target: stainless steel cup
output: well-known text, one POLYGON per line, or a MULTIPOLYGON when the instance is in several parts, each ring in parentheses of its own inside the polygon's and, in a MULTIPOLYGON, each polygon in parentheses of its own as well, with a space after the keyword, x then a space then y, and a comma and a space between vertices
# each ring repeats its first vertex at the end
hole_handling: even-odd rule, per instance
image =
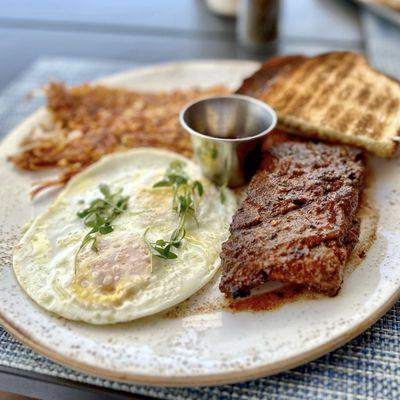
POLYGON ((250 97, 241 95, 229 95, 227 96, 215 96, 202 99, 191 103, 182 109, 180 116, 180 123, 191 136, 196 161, 200 166, 204 175, 218 185, 228 185, 233 188, 244 184, 252 174, 257 166, 259 160, 261 139, 273 129, 278 121, 273 109, 265 103, 250 97))
POLYGON ((240 0, 238 8, 238 14, 236 30, 238 41, 248 51, 262 54, 275 53, 277 49, 278 45, 279 11, 279 0, 240 0))

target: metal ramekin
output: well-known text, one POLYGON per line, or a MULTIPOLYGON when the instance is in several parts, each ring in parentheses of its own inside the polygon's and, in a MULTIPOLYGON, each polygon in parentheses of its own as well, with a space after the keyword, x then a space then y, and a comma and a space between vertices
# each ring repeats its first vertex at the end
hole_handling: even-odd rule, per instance
POLYGON ((180 117, 180 123, 191 136, 196 161, 200 166, 204 175, 218 185, 228 185, 233 188, 244 184, 254 171, 258 163, 260 152, 260 142, 264 136, 273 130, 277 122, 277 117, 275 112, 270 106, 263 102, 248 96, 238 95, 229 95, 225 96, 212 96, 190 103, 181 110, 180 117))

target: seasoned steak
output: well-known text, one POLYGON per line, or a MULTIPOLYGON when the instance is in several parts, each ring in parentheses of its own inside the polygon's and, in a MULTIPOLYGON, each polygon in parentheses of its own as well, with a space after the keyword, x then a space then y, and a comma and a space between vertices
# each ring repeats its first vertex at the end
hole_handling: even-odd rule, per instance
POLYGON ((227 296, 233 298, 249 295, 251 290, 269 281, 277 281, 301 284, 314 291, 333 296, 337 294, 341 286, 344 266, 348 256, 358 239, 359 233, 359 222, 356 216, 365 174, 365 162, 362 150, 346 146, 307 142, 294 139, 273 144, 265 154, 260 170, 255 174, 248 187, 247 196, 236 213, 230 227, 230 238, 223 245, 221 256, 222 262, 222 276, 219 288, 227 296))

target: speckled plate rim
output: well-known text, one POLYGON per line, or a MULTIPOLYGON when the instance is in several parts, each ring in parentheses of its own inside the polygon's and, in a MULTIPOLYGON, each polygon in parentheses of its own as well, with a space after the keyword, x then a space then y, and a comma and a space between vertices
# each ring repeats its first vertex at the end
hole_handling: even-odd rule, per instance
POLYGON ((298 356, 264 366, 243 370, 239 372, 233 372, 217 374, 188 376, 184 377, 164 376, 156 377, 151 375, 147 375, 120 373, 82 363, 51 351, 34 340, 14 326, 0 314, 0 324, 13 336, 23 344, 31 348, 40 354, 67 367, 73 368, 83 373, 97 376, 103 378, 127 383, 153 386, 172 387, 210 386, 237 383, 269 376, 300 366, 316 359, 342 346, 358 336, 371 326, 387 313, 400 298, 400 287, 390 299, 373 314, 354 327, 352 330, 346 331, 340 336, 331 340, 323 345, 309 351, 305 352, 298 356))
MULTIPOLYGON (((268 376, 291 369, 316 359, 340 347, 356 337, 367 329, 388 312, 391 307, 400 299, 400 286, 375 312, 338 336, 313 349, 303 352, 297 356, 253 368, 247 368, 243 370, 223 373, 181 376, 160 376, 132 373, 121 373, 93 366, 67 357, 60 353, 51 350, 20 329, 3 315, 0 308, 0 324, 13 336, 22 343, 42 355, 56 362, 84 373, 122 382, 154 386, 186 387, 195 386, 209 386, 241 382, 268 376)), ((222 60, 201 60, 183 62, 165 63, 131 70, 100 79, 95 81, 113 85, 132 75, 136 76, 151 74, 158 70, 166 70, 173 68, 194 65, 198 66, 202 65, 221 63, 240 66, 247 65, 255 68, 260 64, 254 61, 222 60)), ((0 144, 15 132, 20 130, 30 125, 42 116, 44 108, 40 108, 29 116, 16 127, 0 144)))

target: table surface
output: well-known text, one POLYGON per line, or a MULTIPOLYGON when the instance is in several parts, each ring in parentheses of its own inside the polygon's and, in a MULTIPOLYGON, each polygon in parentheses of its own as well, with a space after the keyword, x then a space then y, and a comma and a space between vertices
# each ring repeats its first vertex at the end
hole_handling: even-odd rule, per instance
MULTIPOLYGON (((87 0, 78 2, 67 0, 15 0, 6 2, 0 8, 0 90, 2 90, 36 59, 45 56, 77 57, 124 60, 134 63, 148 64, 174 60, 227 58, 262 59, 266 56, 250 54, 237 46, 235 38, 235 20, 218 17, 208 12, 202 0, 174 0, 170 2, 159 0, 134 1, 130 0, 87 0)), ((278 53, 303 53, 310 54, 339 49, 365 51, 358 8, 348 0, 282 0, 278 53)), ((75 397, 81 399, 146 399, 144 397, 108 390, 12 368, 0 367, 0 391, 7 391, 44 399, 69 399, 75 397)))

